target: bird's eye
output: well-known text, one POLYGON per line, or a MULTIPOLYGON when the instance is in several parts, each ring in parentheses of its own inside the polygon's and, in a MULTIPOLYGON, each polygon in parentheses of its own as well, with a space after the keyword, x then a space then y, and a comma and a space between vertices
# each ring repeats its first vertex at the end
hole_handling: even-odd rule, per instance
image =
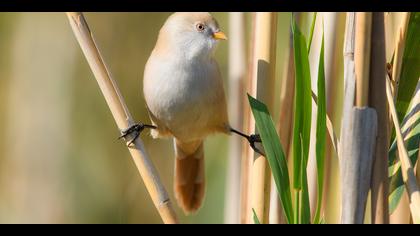
POLYGON ((202 32, 200 31, 204 31, 205 27, 203 24, 199 23, 195 25, 197 26, 196 27, 197 31, 202 32))

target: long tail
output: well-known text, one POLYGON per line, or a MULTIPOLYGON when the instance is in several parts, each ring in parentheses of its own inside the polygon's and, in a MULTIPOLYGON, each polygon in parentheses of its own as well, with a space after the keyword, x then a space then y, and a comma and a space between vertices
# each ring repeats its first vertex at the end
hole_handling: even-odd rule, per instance
POLYGON ((176 156, 175 165, 174 191, 178 204, 184 211, 187 214, 196 212, 201 207, 205 192, 205 172, 204 161, 203 140, 187 143, 183 143, 175 139, 175 152, 176 156))

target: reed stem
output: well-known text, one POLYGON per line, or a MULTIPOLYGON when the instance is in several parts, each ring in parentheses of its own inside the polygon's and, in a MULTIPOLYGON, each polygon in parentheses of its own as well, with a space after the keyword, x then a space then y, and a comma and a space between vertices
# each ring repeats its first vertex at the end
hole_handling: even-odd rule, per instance
POLYGON ((394 86, 392 88, 392 92, 394 96, 394 99, 396 99, 398 92, 398 85, 400 78, 402 64, 404 52, 406 37, 408 29, 408 25, 410 17, 410 13, 406 12, 407 13, 403 13, 402 18, 403 18, 399 29, 395 47, 395 51, 393 64, 392 71, 392 77, 394 86))
POLYGON ((388 112, 386 100, 386 90, 385 86, 386 80, 386 69, 385 40, 384 12, 374 12, 372 16, 371 56, 370 67, 369 105, 376 110, 378 119, 378 130, 376 141, 376 145, 372 172, 371 191, 371 215, 372 223, 381 224, 385 224, 389 223, 388 194, 388 153, 389 143, 388 112))
MULTIPOLYGON (((259 100, 265 103, 269 109, 273 109, 275 76, 276 53, 276 39, 277 17, 277 13, 267 13, 256 13, 255 22, 255 28, 254 35, 255 39, 254 43, 252 85, 250 93, 252 96, 256 96, 259 100)), ((254 158, 252 169, 251 204, 262 224, 263 223, 269 223, 269 210, 270 200, 271 178, 271 172, 266 158, 259 155, 254 158)), ((255 123, 253 120, 250 126, 251 130, 255 130, 255 123)), ((254 157, 254 152, 250 154, 254 157)))
MULTIPOLYGON (((125 130, 135 123, 124 101, 122 96, 105 63, 97 47, 92 34, 84 17, 81 12, 69 12, 67 15, 71 26, 78 42, 96 79, 118 127, 121 130, 125 130)), ((168 195, 161 181, 157 171, 149 157, 140 138, 137 138, 128 148, 129 151, 143 180, 155 206, 159 213, 164 223, 178 223, 178 219, 173 208, 168 195)))
MULTIPOLYGON (((251 169, 254 157, 252 151, 249 147, 249 143, 244 139, 242 139, 242 152, 241 175, 241 209, 241 213, 240 220, 242 224, 247 224, 252 222, 251 220, 252 216, 251 212, 251 187, 252 173, 251 169)), ((245 90, 254 95, 257 94, 251 92, 257 89, 253 86, 253 82, 252 77, 254 69, 252 65, 254 56, 255 40, 255 35, 254 33, 256 25, 255 18, 256 13, 251 13, 251 25, 251 38, 248 50, 250 55, 247 62, 249 65, 246 72, 246 77, 245 90)), ((255 121, 248 103, 244 102, 243 107, 244 114, 243 127, 244 132, 248 133, 248 134, 254 131, 255 121)))
MULTIPOLYGON (((230 121, 232 127, 243 127, 243 109, 241 109, 243 101, 240 95, 245 94, 244 87, 244 80, 246 68, 245 53, 245 36, 244 13, 240 12, 231 12, 229 15, 229 93, 229 111, 231 111, 230 121)), ((229 156, 227 172, 227 180, 225 198, 225 223, 240 223, 240 201, 237 200, 240 198, 241 158, 241 146, 242 140, 232 135, 229 141, 230 145, 229 150, 229 156)))
POLYGON ((356 91, 356 106, 363 107, 368 105, 369 85, 369 72, 371 40, 372 17, 372 13, 366 12, 357 12, 356 15, 355 50, 354 59, 355 63, 356 83, 357 88, 356 91))
POLYGON ((370 186, 371 170, 373 154, 375 146, 377 127, 377 115, 374 109, 367 107, 368 103, 369 71, 370 59, 365 58, 371 53, 363 51, 370 47, 370 32, 371 17, 370 13, 356 13, 356 21, 355 18, 355 13, 347 13, 346 31, 344 48, 345 72, 344 78, 345 82, 345 88, 343 110, 343 116, 340 142, 341 146, 339 151, 340 165, 342 203, 341 223, 363 223, 364 219, 366 202, 370 186), (353 104, 356 96, 356 106, 353 104))

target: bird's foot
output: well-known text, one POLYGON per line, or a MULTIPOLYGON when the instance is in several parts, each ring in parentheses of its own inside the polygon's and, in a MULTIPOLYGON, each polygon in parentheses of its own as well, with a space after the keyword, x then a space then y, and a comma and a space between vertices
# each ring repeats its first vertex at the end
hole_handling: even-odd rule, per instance
POLYGON ((257 153, 263 156, 265 156, 265 154, 254 145, 257 143, 262 143, 262 142, 261 138, 259 134, 251 134, 247 139, 252 149, 257 153))
POLYGON ((232 128, 230 128, 230 131, 239 135, 245 138, 246 138, 249 143, 250 147, 257 153, 263 156, 265 156, 265 155, 262 151, 257 148, 255 144, 258 143, 262 143, 262 142, 261 138, 259 134, 255 134, 247 135, 239 131, 232 128))
POLYGON ((127 146, 129 146, 138 138, 141 133, 145 128, 156 129, 157 127, 153 125, 144 124, 140 122, 135 124, 134 124, 124 130, 121 130, 121 135, 117 138, 119 139, 123 138, 126 140, 130 135, 131 137, 131 138, 129 142, 128 141, 127 146))

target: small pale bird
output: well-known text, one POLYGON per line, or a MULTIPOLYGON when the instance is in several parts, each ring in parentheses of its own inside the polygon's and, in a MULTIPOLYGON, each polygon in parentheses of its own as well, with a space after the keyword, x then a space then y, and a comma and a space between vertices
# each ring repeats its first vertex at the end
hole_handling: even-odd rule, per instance
POLYGON ((150 130, 153 138, 174 137, 175 157, 175 168, 174 185, 175 195, 179 206, 187 213, 192 213, 197 211, 201 205, 205 194, 205 182, 203 141, 208 135, 218 132, 230 134, 231 130, 228 120, 227 107, 221 74, 218 65, 213 56, 218 42, 227 38, 219 28, 217 21, 208 13, 174 13, 167 20, 161 29, 155 46, 147 62, 144 73, 143 90, 151 120, 156 129, 150 130))

